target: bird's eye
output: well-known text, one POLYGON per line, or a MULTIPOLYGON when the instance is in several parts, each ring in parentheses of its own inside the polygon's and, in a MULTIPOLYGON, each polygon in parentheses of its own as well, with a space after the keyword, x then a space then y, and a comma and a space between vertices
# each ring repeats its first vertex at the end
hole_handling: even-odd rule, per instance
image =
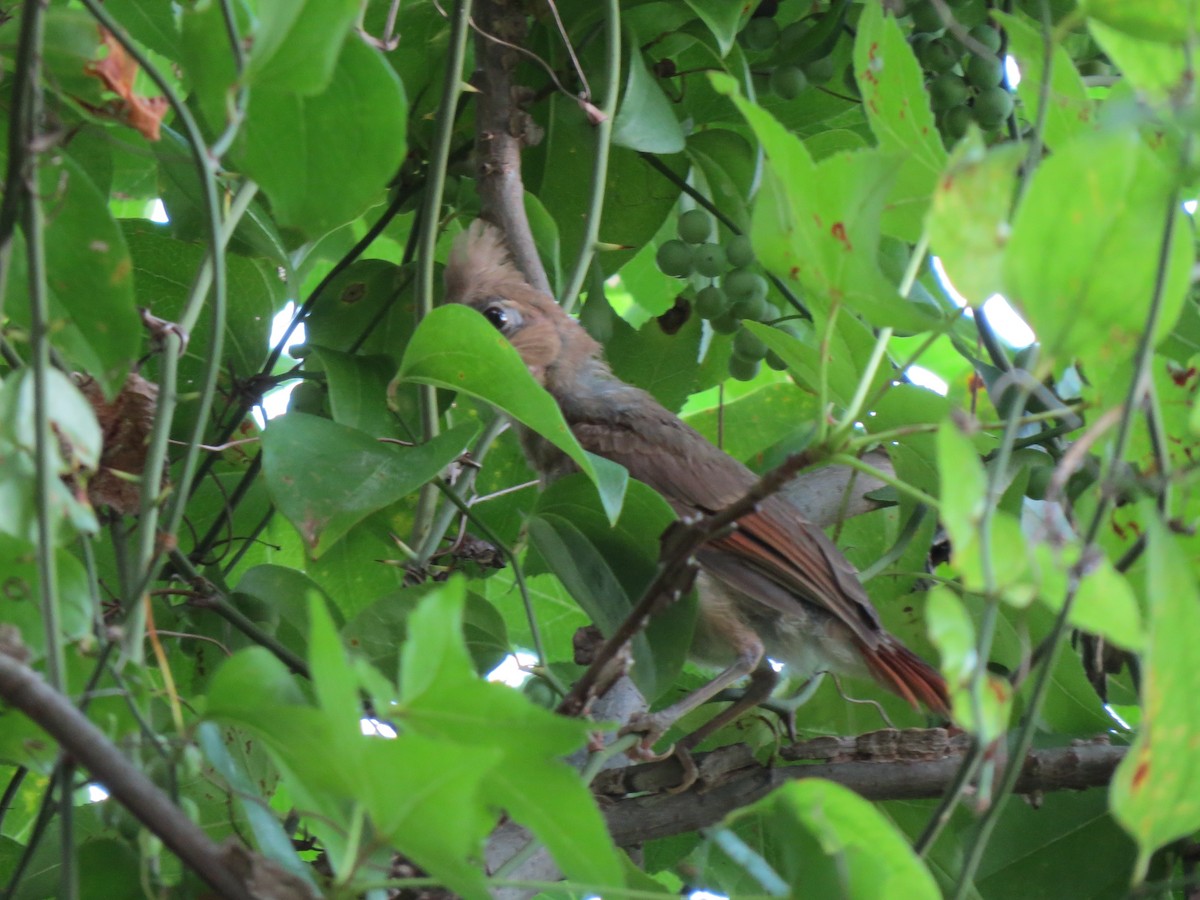
POLYGON ((490 305, 483 310, 484 317, 498 330, 503 331, 509 322, 509 316, 505 309, 498 305, 490 305))

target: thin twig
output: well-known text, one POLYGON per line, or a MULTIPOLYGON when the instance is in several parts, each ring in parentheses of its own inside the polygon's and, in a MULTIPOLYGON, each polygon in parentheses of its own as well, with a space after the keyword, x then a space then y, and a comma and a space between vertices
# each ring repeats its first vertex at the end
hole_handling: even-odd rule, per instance
POLYGON ((789 456, 779 465, 765 474, 738 499, 722 509, 696 519, 676 521, 664 534, 657 571, 636 605, 622 623, 597 651, 590 666, 557 707, 563 715, 578 715, 587 707, 601 675, 622 648, 644 628, 665 599, 678 597, 691 581, 691 557, 703 544, 719 534, 781 488, 802 469, 816 462, 814 454, 804 451, 789 456))

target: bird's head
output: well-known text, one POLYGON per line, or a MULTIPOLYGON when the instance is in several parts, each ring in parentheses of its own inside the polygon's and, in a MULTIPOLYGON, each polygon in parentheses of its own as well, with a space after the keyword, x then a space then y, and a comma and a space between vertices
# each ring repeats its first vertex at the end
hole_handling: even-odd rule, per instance
POLYGON ((455 241, 445 270, 446 300, 474 308, 511 342, 534 377, 546 387, 571 377, 584 362, 599 356, 599 345, 551 297, 531 285, 513 263, 501 232, 483 220, 477 220, 455 241))

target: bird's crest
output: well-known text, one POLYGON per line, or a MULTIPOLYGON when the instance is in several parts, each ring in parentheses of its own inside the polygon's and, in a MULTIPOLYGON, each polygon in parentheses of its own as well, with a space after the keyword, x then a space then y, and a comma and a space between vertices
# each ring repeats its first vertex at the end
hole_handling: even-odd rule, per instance
POLYGON ((445 271, 446 301, 468 304, 490 296, 507 296, 512 292, 504 289, 515 287, 529 288, 529 284, 513 262, 502 232, 498 228, 478 218, 455 240, 445 271))

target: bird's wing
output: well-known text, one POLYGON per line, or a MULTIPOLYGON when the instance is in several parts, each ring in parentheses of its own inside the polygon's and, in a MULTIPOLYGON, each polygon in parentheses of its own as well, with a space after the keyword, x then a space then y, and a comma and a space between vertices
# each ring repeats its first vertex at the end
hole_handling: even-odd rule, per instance
MULTIPOLYGON (((877 614, 850 563, 818 527, 808 521, 784 499, 774 495, 737 521, 737 527, 710 541, 699 555, 701 563, 724 582, 785 614, 793 610, 796 602, 808 602, 845 623, 866 647, 875 647, 884 633, 877 614)), ((632 476, 656 489, 680 514, 715 512, 740 498, 758 480, 751 471, 665 410, 649 419, 614 423, 575 422, 571 427, 585 449, 625 465, 632 476)))

